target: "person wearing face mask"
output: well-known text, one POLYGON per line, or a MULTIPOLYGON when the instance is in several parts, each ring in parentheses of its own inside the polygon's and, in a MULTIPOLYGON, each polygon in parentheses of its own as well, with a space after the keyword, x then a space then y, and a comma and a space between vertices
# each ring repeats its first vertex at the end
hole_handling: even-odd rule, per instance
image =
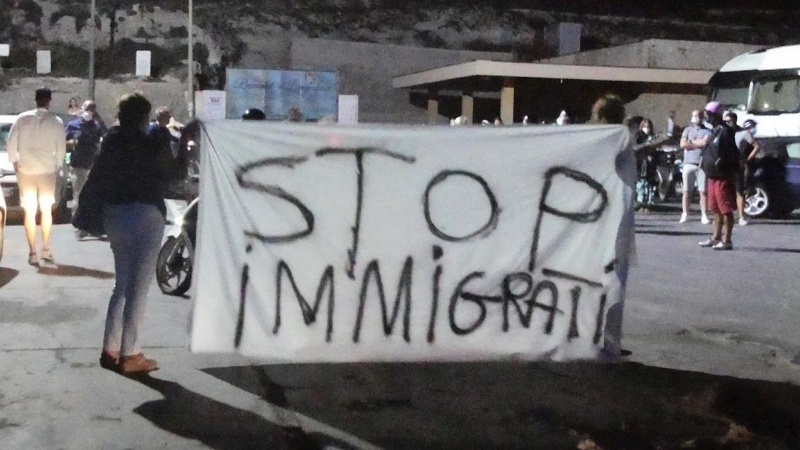
MULTIPOLYGON (((66 129, 67 147, 71 149, 70 164, 74 175, 73 190, 73 214, 77 209, 79 196, 86 181, 99 149, 101 138, 107 129, 97 111, 96 102, 89 100, 82 105, 82 111, 79 118, 68 123, 66 129)), ((89 235, 85 232, 75 229, 76 238, 80 240, 89 235)))
POLYGON ((748 180, 753 170, 753 166, 754 162, 761 151, 760 145, 754 137, 757 123, 752 119, 746 119, 741 128, 737 130, 735 137, 737 147, 740 153, 741 163, 740 181, 737 181, 737 193, 741 196, 737 196, 737 205, 740 217, 738 225, 743 226, 749 223, 744 214, 744 203, 747 195, 748 185, 748 180))
POLYGON ((754 141, 751 135, 737 124, 738 116, 735 112, 729 111, 724 114, 723 119, 724 123, 734 130, 736 145, 740 152, 740 163, 738 169, 735 183, 737 208, 739 216, 739 225, 744 226, 749 223, 746 218, 744 213, 744 209, 746 185, 746 175, 747 158, 752 145, 748 140, 754 141))
POLYGON ((84 194, 95 193, 99 198, 93 197, 93 202, 102 205, 103 225, 113 251, 115 268, 115 285, 109 301, 100 365, 104 368, 126 374, 146 373, 158 368, 157 361, 144 357, 138 338, 138 329, 143 316, 148 290, 152 282, 165 225, 166 208, 164 200, 171 182, 186 177, 187 150, 180 147, 175 157, 170 149, 146 134, 152 104, 142 94, 127 94, 119 100, 118 125, 111 128, 102 140, 100 152, 90 173, 84 194))
POLYGON ((710 223, 707 213, 706 188, 706 177, 701 167, 702 153, 712 132, 703 125, 704 113, 700 110, 693 110, 691 116, 691 125, 684 129, 681 138, 680 147, 684 152, 682 171, 683 179, 683 192, 682 205, 683 211, 679 222, 684 224, 688 219, 688 215, 695 182, 696 181, 700 195, 701 223, 706 224, 710 223))
POLYGON ((717 102, 710 102, 706 107, 706 112, 710 122, 714 126, 702 159, 702 167, 708 177, 708 207, 714 214, 714 230, 711 238, 698 244, 702 247, 710 247, 716 250, 729 250, 733 249, 731 238, 736 207, 736 178, 741 166, 741 157, 735 141, 736 130, 723 121, 722 106, 717 102))
POLYGON ((634 136, 635 144, 633 148, 635 152, 637 160, 637 168, 639 175, 639 180, 637 183, 637 202, 639 207, 647 211, 653 206, 657 187, 654 183, 656 178, 655 150, 656 138, 653 128, 653 122, 649 119, 645 118, 640 122, 639 127, 634 136))

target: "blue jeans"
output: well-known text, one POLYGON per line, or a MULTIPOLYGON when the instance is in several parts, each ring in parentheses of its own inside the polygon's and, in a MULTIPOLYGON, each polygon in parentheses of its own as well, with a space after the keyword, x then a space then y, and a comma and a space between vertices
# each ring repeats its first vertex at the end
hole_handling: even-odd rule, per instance
POLYGON ((165 226, 165 220, 156 206, 142 203, 106 206, 104 213, 104 225, 113 251, 116 277, 114 290, 111 296, 106 320, 103 349, 109 352, 119 352, 123 356, 130 356, 142 352, 137 342, 138 328, 144 314, 148 290, 154 278, 156 265, 165 226))

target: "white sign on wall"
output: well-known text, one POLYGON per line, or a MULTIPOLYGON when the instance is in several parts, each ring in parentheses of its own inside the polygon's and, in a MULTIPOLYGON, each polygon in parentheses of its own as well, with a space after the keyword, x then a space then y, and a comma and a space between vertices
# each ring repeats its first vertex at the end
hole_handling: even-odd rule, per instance
POLYGON ((339 95, 338 102, 338 123, 343 124, 353 125, 358 123, 359 119, 358 117, 359 99, 358 95, 339 95))
POLYGON ((226 113, 226 91, 221 91, 204 90, 195 92, 196 117, 202 121, 212 121, 225 119, 226 113))
POLYGON ((428 361, 500 359, 504 358, 564 360, 600 358, 606 341, 618 341, 625 281, 633 236, 632 189, 637 174, 625 126, 526 127, 522 128, 345 127, 227 120, 204 124, 199 234, 194 277, 193 352, 235 352, 275 362, 428 361))
POLYGON ((136 51, 136 76, 145 77, 149 77, 151 74, 151 51, 136 51))
POLYGON ((37 74, 49 74, 51 71, 51 52, 48 50, 40 50, 36 52, 37 62, 37 74))
POLYGON ((0 57, 8 57, 10 53, 10 45, 8 44, 0 44, 0 57))

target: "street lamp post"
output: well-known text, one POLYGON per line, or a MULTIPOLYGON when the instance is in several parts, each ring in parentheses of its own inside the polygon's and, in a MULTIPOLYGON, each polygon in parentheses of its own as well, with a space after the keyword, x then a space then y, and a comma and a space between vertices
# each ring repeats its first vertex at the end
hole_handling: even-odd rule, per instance
POLYGON ((96 5, 96 0, 91 0, 90 13, 90 24, 89 22, 90 33, 89 62, 89 75, 88 100, 95 100, 95 57, 96 35, 96 21, 95 17, 96 5))

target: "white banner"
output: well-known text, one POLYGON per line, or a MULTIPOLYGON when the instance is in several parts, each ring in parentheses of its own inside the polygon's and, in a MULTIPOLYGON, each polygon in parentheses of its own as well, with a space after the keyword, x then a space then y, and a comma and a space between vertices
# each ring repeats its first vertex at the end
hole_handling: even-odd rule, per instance
POLYGON ((193 277, 195 305, 191 346, 195 352, 233 352, 274 362, 427 361, 517 358, 557 360, 599 358, 606 342, 618 342, 629 250, 633 240, 632 187, 635 181, 633 153, 628 149, 628 131, 622 126, 523 127, 344 127, 286 123, 223 121, 205 124, 197 260, 193 277))

